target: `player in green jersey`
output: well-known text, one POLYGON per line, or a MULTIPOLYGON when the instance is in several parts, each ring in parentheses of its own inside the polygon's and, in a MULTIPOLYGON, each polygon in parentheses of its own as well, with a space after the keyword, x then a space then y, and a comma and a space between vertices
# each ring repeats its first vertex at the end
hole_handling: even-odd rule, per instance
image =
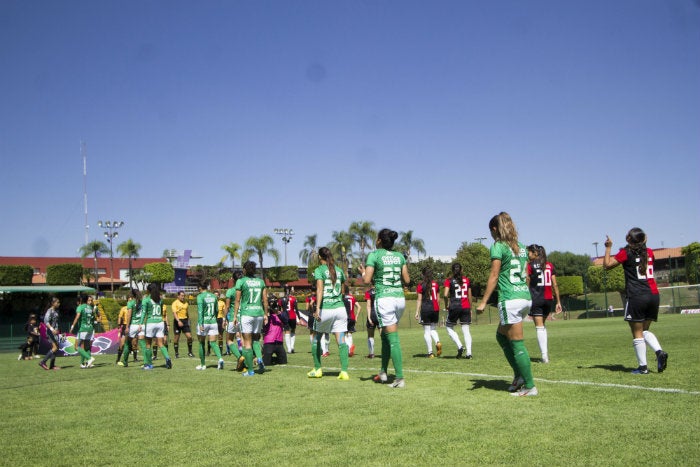
POLYGON ((268 303, 267 290, 263 280, 255 277, 256 263, 248 260, 243 266, 244 276, 237 281, 235 286, 234 327, 240 322, 243 344, 242 354, 245 360, 245 364, 248 371, 244 372, 242 376, 254 376, 253 365, 253 354, 257 359, 260 372, 264 372, 264 365, 262 359, 262 349, 260 341, 263 325, 267 323, 268 315, 268 303))
POLYGON ((227 313, 225 319, 225 323, 227 331, 227 346, 228 352, 233 353, 237 360, 237 371, 242 371, 245 363, 245 359, 242 355, 237 342, 240 341, 240 323, 234 325, 234 308, 236 291, 235 286, 236 283, 243 275, 241 271, 235 271, 233 274, 233 281, 234 287, 229 288, 225 294, 226 299, 225 306, 227 313))
POLYGON ((386 228, 379 231, 375 250, 368 255, 365 266, 358 266, 365 284, 373 283, 376 291, 375 302, 378 325, 381 329, 381 366, 379 374, 375 376, 375 381, 383 383, 388 382, 387 371, 389 360, 393 360, 396 376, 391 388, 405 388, 402 360, 402 354, 398 332, 398 324, 405 309, 405 299, 403 285, 411 282, 405 259, 402 253, 393 251, 394 242, 398 237, 398 233, 386 228))
POLYGON ((80 296, 78 299, 78 305, 75 318, 71 326, 69 331, 72 331, 79 322, 76 347, 81 357, 81 368, 92 368, 95 360, 91 353, 92 341, 94 337, 94 331, 95 309, 93 305, 93 296, 80 296))
POLYGON ((146 342, 146 347, 144 357, 144 370, 153 370, 153 352, 152 347, 154 337, 156 344, 160 349, 162 354, 166 360, 166 369, 172 369, 172 363, 167 350, 164 344, 164 324, 162 312, 162 301, 160 295, 160 287, 156 284, 149 284, 146 295, 143 299, 141 304, 145 321, 144 325, 145 329, 144 331, 146 342))
POLYGON ((489 230, 495 242, 490 248, 491 268, 484 296, 477 307, 477 313, 483 312, 490 297, 494 291, 498 289, 498 306, 500 318, 500 324, 497 330, 496 338, 514 372, 514 379, 509 389, 514 396, 537 396, 538 392, 533 379, 529 354, 524 343, 522 319, 529 313, 531 305, 531 296, 526 279, 528 256, 525 246, 519 242, 516 228, 509 214, 502 212, 490 219, 489 230))
POLYGON ((342 270, 335 265, 331 250, 323 246, 319 251, 320 265, 314 271, 314 278, 316 282, 316 298, 319 305, 314 315, 315 338, 312 344, 312 352, 314 363, 314 369, 307 374, 309 378, 319 378, 323 375, 321 365, 322 345, 321 341, 324 334, 331 333, 335 335, 339 350, 341 369, 338 379, 343 380, 349 380, 348 372, 349 348, 345 340, 345 336, 347 332, 347 312, 343 301, 342 286, 345 281, 345 276, 342 270))
POLYGON ((198 317, 197 324, 197 332, 199 343, 199 352, 200 364, 195 368, 198 370, 206 370, 206 365, 205 361, 206 355, 205 348, 208 337, 210 349, 214 351, 218 359, 218 369, 223 371, 224 363, 217 341, 219 335, 217 319, 218 311, 218 297, 207 289, 207 284, 203 283, 199 285, 199 294, 197 297, 198 317))

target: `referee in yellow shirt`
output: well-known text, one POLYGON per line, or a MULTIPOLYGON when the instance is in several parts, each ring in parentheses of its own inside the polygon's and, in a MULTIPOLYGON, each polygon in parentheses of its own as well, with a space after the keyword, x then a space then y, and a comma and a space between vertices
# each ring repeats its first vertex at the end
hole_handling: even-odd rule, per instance
POLYGON ((175 358, 179 358, 179 342, 180 334, 184 333, 187 339, 188 351, 188 356, 192 358, 193 357, 192 348, 193 340, 190 328, 188 311, 189 305, 185 297, 184 291, 181 291, 171 305, 172 309, 173 319, 174 338, 173 341, 175 353, 175 358))

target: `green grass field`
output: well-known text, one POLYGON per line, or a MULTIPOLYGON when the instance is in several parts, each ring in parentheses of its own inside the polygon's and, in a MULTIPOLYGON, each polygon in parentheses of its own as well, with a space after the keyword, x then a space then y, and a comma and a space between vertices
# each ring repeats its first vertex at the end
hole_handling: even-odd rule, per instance
POLYGON ((494 337, 495 327, 482 320, 472 328, 474 360, 455 360, 455 348, 443 328, 439 329, 445 352, 441 358, 426 360, 421 328, 414 325, 401 331, 407 387, 402 390, 371 382, 380 361, 367 359, 365 332, 354 334, 358 354, 350 360, 350 381, 337 381, 339 360, 333 343, 321 381, 305 377, 312 364, 307 332, 303 328, 297 339, 297 354, 290 355, 287 367, 271 366, 265 374, 246 379, 234 371, 231 359, 223 372, 215 370, 215 357, 210 358, 207 372, 196 371, 197 359, 179 358, 170 372, 161 366, 148 373, 133 364, 126 368, 114 366, 114 356, 98 356, 95 368, 81 371, 77 357, 57 359, 63 370, 50 372, 40 369, 35 361, 17 361, 14 353, 0 354, 3 451, 0 465, 188 465, 475 465, 479 464, 542 465, 700 465, 700 316, 663 315, 652 328, 670 357, 667 371, 656 374, 654 355, 649 351, 650 375, 630 375, 636 364, 628 327, 620 318, 558 321, 548 323, 551 364, 540 364, 533 323, 526 323, 525 335, 540 396, 516 399, 505 392, 512 376, 494 337))

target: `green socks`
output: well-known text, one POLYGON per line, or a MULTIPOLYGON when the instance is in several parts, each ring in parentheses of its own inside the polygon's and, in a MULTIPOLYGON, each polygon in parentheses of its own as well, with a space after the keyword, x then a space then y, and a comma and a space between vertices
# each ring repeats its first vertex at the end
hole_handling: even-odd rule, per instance
MULTIPOLYGON (((402 353, 400 343, 398 332, 393 332, 389 333, 386 333, 386 338, 389 343, 390 349, 390 354, 395 370, 397 379, 403 379, 402 353)), ((384 347, 382 350, 382 359, 384 359, 384 347)))
POLYGON ((505 356, 514 373, 514 377, 518 378, 517 377, 522 375, 516 362, 514 353, 510 342, 506 336, 497 332, 496 339, 499 345, 502 349, 505 356))
POLYGON ((314 369, 320 369, 322 365, 321 364, 321 347, 320 340, 322 336, 321 334, 315 333, 312 343, 312 353, 314 364, 314 369))
POLYGON ((259 340, 254 340, 252 344, 252 347, 255 357, 259 359, 262 359, 262 347, 259 340))
POLYGON ((348 368, 349 360, 349 347, 346 342, 339 345, 339 354, 341 367, 341 371, 347 372, 348 368))
POLYGON ((216 341, 209 341, 210 347, 214 352, 220 361, 222 358, 221 352, 219 346, 216 341))
POLYGON ((246 368, 248 369, 248 372, 253 372, 253 350, 244 348, 242 352, 243 357, 244 355, 246 368))
POLYGON ((205 343, 201 340, 199 343, 199 354, 201 365, 201 366, 205 366, 206 365, 205 358, 205 343))
POLYGON ((530 357, 523 340, 512 340, 510 343, 516 364, 519 372, 525 381, 525 387, 529 389, 535 386, 531 368, 530 357))

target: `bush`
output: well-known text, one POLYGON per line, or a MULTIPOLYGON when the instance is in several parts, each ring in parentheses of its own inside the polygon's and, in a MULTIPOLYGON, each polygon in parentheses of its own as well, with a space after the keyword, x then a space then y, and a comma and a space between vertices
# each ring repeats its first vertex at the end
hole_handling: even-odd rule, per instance
POLYGON ((113 325, 116 325, 118 319, 118 315, 120 310, 122 306, 116 299, 105 297, 99 298, 99 304, 107 317, 108 321, 113 325))
POLYGON ((75 263, 68 263, 66 264, 61 264, 51 265, 47 267, 46 281, 47 285, 80 285, 83 274, 83 268, 81 264, 75 263))
POLYGON ((0 285, 9 286, 28 286, 32 285, 33 267, 29 265, 0 265, 0 285))

